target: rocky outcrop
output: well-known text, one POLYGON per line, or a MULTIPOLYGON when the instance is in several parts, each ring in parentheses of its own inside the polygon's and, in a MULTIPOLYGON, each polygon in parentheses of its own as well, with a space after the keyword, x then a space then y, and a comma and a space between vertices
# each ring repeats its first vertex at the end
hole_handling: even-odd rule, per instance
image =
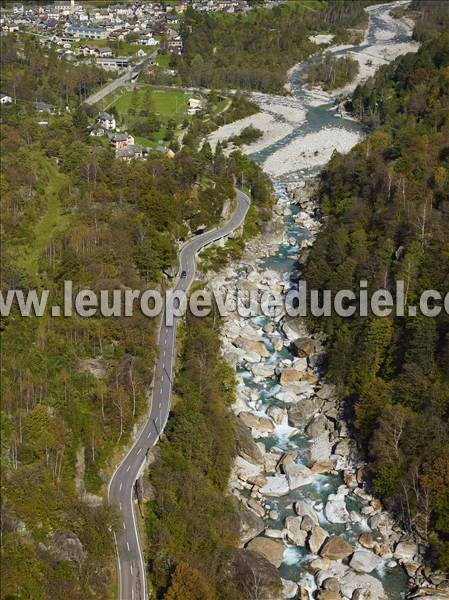
POLYGON ((349 563, 349 566, 356 571, 360 573, 371 573, 374 569, 378 568, 382 560, 372 552, 365 550, 357 550, 353 555, 349 563))
POLYGON ((319 342, 309 337, 301 337, 293 340, 292 344, 295 352, 298 357, 308 357, 316 352, 319 347, 319 342))
MULTIPOLYGON (((309 335, 303 322, 281 314, 273 318, 246 319, 235 316, 226 321, 223 330, 223 353, 230 363, 239 367, 237 400, 232 408, 238 417, 236 423, 238 454, 230 481, 230 489, 249 513, 240 524, 242 544, 247 543, 247 557, 258 557, 273 569, 282 562, 285 544, 308 548, 310 559, 305 567, 314 580, 310 585, 314 598, 364 600, 384 597, 383 585, 373 574, 384 559, 389 570, 399 563, 419 582, 419 550, 408 546, 408 542, 378 500, 370 495, 364 487, 366 466, 359 461, 346 424, 336 387, 320 379, 326 341, 309 335), (369 529, 359 536, 356 549, 341 536, 328 534, 334 524, 343 525, 348 531, 367 518, 369 529), (334 486, 333 480, 319 480, 322 474, 339 475, 344 482, 321 502, 317 494, 318 486, 334 486), (308 445, 297 445, 294 437, 299 429, 308 445), (305 497, 292 505, 286 497, 293 491, 292 497, 305 497), (281 510, 287 514, 281 526, 279 520, 281 510), (289 348, 291 354, 273 355, 289 348)), ((220 285, 232 292, 237 289, 261 292, 287 289, 288 285, 278 272, 259 268, 259 258, 268 255, 275 246, 272 242, 268 251, 264 240, 251 243, 237 271, 227 268, 225 277, 218 276, 220 285)), ((286 598, 296 593, 295 583, 289 582, 278 597, 286 598)), ((314 212, 310 205, 299 216, 301 223, 310 223, 314 212)), ((298 598, 313 598, 303 585, 297 592, 298 598)), ((311 242, 308 238, 300 243, 303 249, 311 242)), ((297 276, 301 276, 301 262, 298 263, 297 276)))
POLYGON ((280 475, 275 475, 277 476, 267 477, 267 483, 260 489, 260 493, 265 496, 280 497, 285 495, 289 493, 290 489, 286 476, 280 475))
POLYGON ((307 532, 301 528, 302 517, 288 516, 285 520, 285 526, 287 539, 292 543, 298 546, 304 546, 306 541, 307 536, 307 532))
POLYGON ((325 506, 324 511, 326 518, 330 523, 345 523, 349 521, 350 517, 346 507, 345 500, 345 495, 341 493, 336 494, 331 494, 328 498, 328 500, 325 506))
POLYGON ((237 451, 240 456, 251 463, 258 464, 263 464, 263 455, 259 447, 255 442, 251 434, 249 429, 239 417, 234 419, 237 444, 237 451))
POLYGON ((289 386, 295 383, 304 381, 313 384, 317 382, 317 378, 315 375, 308 373, 296 368, 286 368, 281 371, 279 378, 279 383, 283 386, 289 386))
POLYGON ((260 554, 276 567, 279 568, 283 560, 284 548, 283 543, 276 540, 265 537, 256 537, 247 544, 247 549, 253 552, 260 554))
POLYGON ((311 534, 308 539, 308 543, 310 550, 313 554, 318 554, 321 547, 322 547, 328 536, 327 531, 317 525, 312 528, 311 534))
POLYGON ((79 538, 74 534, 61 531, 56 531, 48 544, 41 544, 39 545, 42 550, 48 552, 56 562, 67 561, 76 564, 79 566, 83 563, 87 555, 79 538))
POLYGON ((366 549, 373 549, 375 546, 376 542, 374 537, 371 533, 367 532, 364 532, 359 536, 358 541, 361 546, 366 549))
POLYGON ((309 517, 314 525, 319 526, 319 520, 318 515, 314 507, 304 500, 299 500, 294 505, 294 509, 297 515, 304 517, 309 517))
POLYGON ((298 585, 293 581, 282 579, 282 596, 284 599, 297 598, 298 589, 298 585))
POLYGON ((324 545, 320 552, 320 556, 332 560, 341 560, 348 557, 353 553, 353 549, 351 545, 345 540, 339 536, 334 536, 329 539, 324 545))
POLYGON ((258 354, 259 358, 266 358, 270 356, 270 354, 263 342, 263 341, 255 339, 250 339, 243 336, 239 337, 233 342, 235 346, 244 350, 247 352, 258 354))
POLYGON ((288 341, 293 342, 298 339, 303 339, 307 331, 303 323, 298 319, 288 317, 283 320, 282 326, 282 331, 288 341))
POLYGON ((394 551, 394 557, 399 560, 405 563, 413 561, 418 553, 418 546, 414 541, 410 540, 405 540, 407 541, 402 541, 397 544, 394 551))
POLYGON ((284 466, 284 472, 285 472, 290 490, 293 490, 310 484, 314 481, 315 475, 309 468, 304 465, 299 464, 295 463, 292 463, 284 466))
POLYGON ((105 377, 107 373, 108 368, 108 364, 105 359, 101 358, 89 359, 84 359, 79 361, 78 366, 78 371, 81 373, 88 373, 92 375, 97 379, 101 379, 105 377))
POLYGON ((260 416, 254 415, 253 413, 246 411, 241 411, 238 416, 241 420, 246 426, 257 430, 261 432, 272 432, 274 429, 274 425, 272 421, 268 418, 260 416))
POLYGON ((291 425, 301 429, 305 429, 310 421, 319 410, 322 403, 316 396, 309 398, 305 398, 288 408, 288 418, 291 425))
POLYGON ((281 579, 275 566, 270 562, 261 554, 245 549, 236 552, 233 562, 234 580, 240 589, 244 597, 251 598, 255 590, 257 590, 259 600, 283 600, 283 588, 281 579))
POLYGON ((378 579, 371 575, 363 574, 358 574, 352 571, 349 571, 341 578, 340 583, 341 593, 348 598, 354 598, 360 600, 388 600, 382 584, 378 579))
POLYGON ((314 463, 323 463, 330 462, 331 457, 332 453, 332 444, 327 433, 325 433, 313 439, 310 445, 310 460, 314 463))
POLYGON ((263 519, 241 505, 237 514, 241 546, 243 546, 263 532, 265 528, 265 523, 263 519))

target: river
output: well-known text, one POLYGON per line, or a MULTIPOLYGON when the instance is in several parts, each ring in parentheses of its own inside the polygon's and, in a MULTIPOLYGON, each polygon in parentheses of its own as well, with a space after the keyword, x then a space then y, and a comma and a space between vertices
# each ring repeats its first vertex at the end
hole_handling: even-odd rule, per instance
MULTIPOLYGON (((335 149, 345 153, 364 137, 365 133, 360 123, 338 113, 333 99, 325 94, 305 89, 300 82, 303 66, 299 66, 290 74, 290 88, 293 97, 287 100, 260 94, 253 95, 265 112, 270 113, 275 134, 270 144, 270 132, 264 132, 265 143, 253 153, 250 146, 245 152, 269 174, 281 205, 286 207, 284 221, 285 232, 276 254, 258 260, 256 268, 259 274, 265 272, 276 272, 284 285, 288 287, 291 273, 301 258, 300 242, 312 236, 297 218, 299 208, 293 204, 286 190, 287 186, 312 179, 326 163, 335 149)), ((283 579, 295 582, 312 593, 317 589, 314 577, 306 566, 317 555, 312 555, 307 545, 290 544, 285 538, 285 518, 296 515, 294 503, 301 499, 313 506, 319 518, 319 525, 330 534, 340 535, 356 549, 362 549, 358 542, 361 533, 370 531, 367 505, 350 491, 344 491, 343 469, 336 474, 318 473, 310 484, 299 487, 279 496, 259 495, 264 508, 276 516, 269 521, 270 537, 282 539, 285 548, 279 572, 283 579), (324 509, 331 494, 343 494, 348 517, 339 523, 332 523, 326 518, 324 509), (276 536, 275 529, 284 534, 276 536)), ((266 453, 274 448, 286 452, 295 452, 297 462, 311 467, 310 436, 292 429, 287 418, 288 405, 277 397, 281 388, 277 379, 254 376, 251 364, 241 358, 237 363, 240 400, 240 408, 234 411, 238 414, 242 407, 263 418, 275 414, 269 410, 276 406, 285 412, 272 432, 266 432, 258 437, 257 428, 251 431, 266 453)), ((411 41, 411 30, 407 23, 393 19, 389 14, 390 8, 400 3, 369 7, 370 21, 368 31, 362 44, 354 47, 337 47, 330 49, 338 55, 350 54, 358 59, 361 67, 360 78, 370 74, 380 65, 407 51, 414 51, 418 46, 411 41)), ((392 600, 404 598, 408 588, 408 576, 403 567, 391 555, 380 559, 374 571, 364 571, 381 582, 386 596, 392 600)), ((250 323, 271 354, 261 364, 281 367, 293 364, 296 358, 290 350, 288 343, 275 350, 267 334, 269 317, 254 317, 250 323)), ((238 280, 246 280, 253 265, 241 263, 234 265, 238 280)), ((279 320, 273 320, 271 326, 274 333, 285 337, 279 320)), ((229 127, 213 137, 220 140, 229 135, 229 127)), ((243 486, 242 494, 248 496, 248 489, 243 486)))

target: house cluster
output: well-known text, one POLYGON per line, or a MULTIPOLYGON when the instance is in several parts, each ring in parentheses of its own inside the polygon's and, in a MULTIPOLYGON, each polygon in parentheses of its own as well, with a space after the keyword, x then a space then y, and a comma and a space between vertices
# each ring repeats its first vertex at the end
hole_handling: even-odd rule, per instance
POLYGON ((137 0, 125 4, 101 2, 93 3, 71 0, 56 0, 48 4, 35 2, 11 3, 3 3, 0 15, 0 28, 1 32, 29 31, 42 35, 56 34, 76 40, 126 40, 150 46, 157 44, 156 34, 167 36, 169 49, 178 54, 182 49, 182 42, 177 31, 189 6, 198 11, 211 12, 245 13, 255 6, 270 6, 284 2, 286 0, 265 0, 260 3, 255 3, 250 0, 175 0, 174 2, 137 0))
MULTIPOLYGON (((188 5, 187 0, 179 0, 175 3, 135 1, 128 4, 108 4, 101 2, 99 6, 84 2, 75 2, 75 0, 57 0, 47 5, 38 3, 8 4, 0 11, 0 28, 3 33, 26 31, 42 36, 56 37, 66 43, 93 40, 123 41, 151 47, 157 46, 162 37, 170 51, 177 53, 182 52, 182 42, 178 29, 188 5)), ((74 51, 77 48, 70 45, 70 49, 74 51)))
POLYGON ((130 160, 138 158, 142 158, 147 154, 147 150, 140 145, 135 143, 134 137, 130 134, 126 132, 122 133, 116 132, 116 121, 114 115, 106 112, 99 112, 95 119, 96 127, 92 129, 90 135, 98 137, 108 137, 111 145, 115 152, 115 156, 124 160, 130 160))
POLYGON ((124 160, 141 159, 148 153, 148 150, 143 148, 141 145, 135 143, 134 137, 130 134, 125 132, 126 133, 119 133, 113 134, 110 138, 111 144, 115 151, 116 158, 119 158, 124 160))
POLYGON ((239 14, 243 14, 249 11, 255 4, 245 0, 193 0, 191 3, 193 9, 198 11, 211 13, 214 12, 223 12, 239 14))
MULTIPOLYGON (((99 112, 95 119, 96 126, 91 131, 90 135, 98 137, 108 137, 112 148, 115 150, 115 157, 124 160, 129 161, 135 159, 145 159, 152 150, 135 143, 134 137, 130 134, 126 132, 120 132, 116 131, 116 121, 114 115, 106 112, 99 112)), ((166 154, 171 157, 175 155, 173 152, 165 146, 160 145, 155 149, 161 153, 166 154)))
POLYGON ((111 48, 106 46, 97 46, 84 43, 78 46, 75 51, 74 54, 78 56, 99 58, 112 57, 113 53, 111 48))

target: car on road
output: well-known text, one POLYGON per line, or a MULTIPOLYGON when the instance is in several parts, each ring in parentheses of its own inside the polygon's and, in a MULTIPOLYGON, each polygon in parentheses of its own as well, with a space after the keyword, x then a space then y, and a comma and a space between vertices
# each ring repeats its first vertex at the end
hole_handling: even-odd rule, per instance
POLYGON ((181 278, 186 278, 187 274, 187 273, 184 269, 181 273, 181 278))

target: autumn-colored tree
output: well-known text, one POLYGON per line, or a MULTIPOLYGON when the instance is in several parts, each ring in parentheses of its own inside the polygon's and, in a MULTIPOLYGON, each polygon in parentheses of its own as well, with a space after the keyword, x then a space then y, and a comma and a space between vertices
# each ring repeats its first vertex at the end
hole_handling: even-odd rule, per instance
POLYGON ((177 566, 172 576, 171 584, 167 592, 164 597, 164 600, 211 600, 212 596, 207 582, 202 574, 196 569, 186 562, 180 562, 177 566))

